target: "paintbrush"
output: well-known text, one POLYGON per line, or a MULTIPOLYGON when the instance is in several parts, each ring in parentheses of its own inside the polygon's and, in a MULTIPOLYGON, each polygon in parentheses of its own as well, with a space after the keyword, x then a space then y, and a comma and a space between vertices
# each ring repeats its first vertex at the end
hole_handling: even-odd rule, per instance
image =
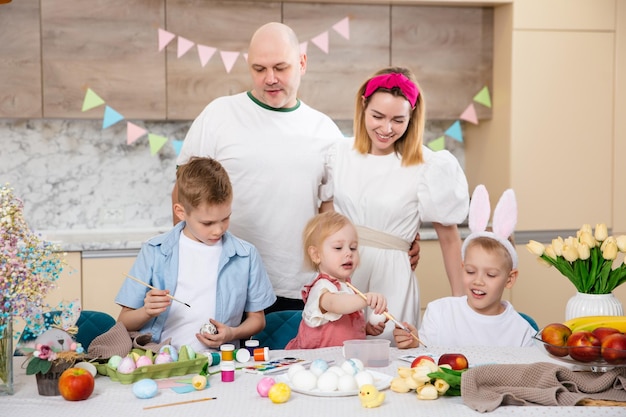
POLYGON ((170 403, 162 404, 161 405, 147 406, 143 408, 144 410, 158 408, 172 406, 178 405, 187 404, 198 402, 213 400, 217 400, 217 397, 207 397, 205 398, 195 399, 186 401, 170 403))
MULTIPOLYGON (((158 290, 158 289, 151 285, 144 282, 139 279, 128 274, 125 276, 149 288, 156 290, 158 290)), ((167 294, 168 297, 173 300, 185 305, 190 308, 192 307, 187 303, 180 300, 169 294, 167 294)))
MULTIPOLYGON (((382 314, 394 323, 398 327, 403 330, 407 332, 420 344, 424 345, 424 347, 428 347, 422 343, 420 339, 414 333, 410 331, 410 329, 396 319, 392 314, 386 311, 382 314)), ((349 282, 344 283, 362 298, 367 301, 367 297, 357 288, 349 282)))

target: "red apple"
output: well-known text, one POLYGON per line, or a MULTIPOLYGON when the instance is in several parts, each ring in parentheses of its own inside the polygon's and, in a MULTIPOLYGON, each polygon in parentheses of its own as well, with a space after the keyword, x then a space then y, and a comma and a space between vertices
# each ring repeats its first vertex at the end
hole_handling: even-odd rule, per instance
POLYGON ((581 362, 591 362, 600 358, 601 352, 601 345, 600 340, 589 331, 577 331, 572 333, 568 339, 567 344, 569 348, 569 353, 571 358, 581 362))
POLYGON ((62 373, 59 379, 58 386, 60 393, 65 400, 72 401, 78 401, 87 399, 92 393, 94 389, 94 378, 90 372, 81 368, 69 368, 62 373))
POLYGON ((570 328, 561 323, 551 323, 543 328, 541 332, 541 338, 544 343, 545 350, 554 356, 563 357, 568 355, 568 349, 563 347, 567 345, 567 341, 572 333, 570 328))
POLYGON ((604 359, 608 362, 612 364, 622 364, 626 363, 626 334, 617 333, 605 337, 601 343, 601 354, 604 359))
POLYGON ((598 327, 591 332, 602 342, 607 336, 618 333, 622 333, 619 330, 611 327, 598 327))
POLYGON ((411 368, 417 367, 422 360, 427 360, 432 362, 435 363, 435 361, 431 356, 425 355, 421 355, 419 356, 418 356, 413 360, 411 364, 411 368))
POLYGON ((467 369, 469 365, 467 358, 463 354, 459 353, 449 353, 441 355, 438 361, 438 366, 445 365, 449 365, 452 369, 456 370, 460 370, 467 369))

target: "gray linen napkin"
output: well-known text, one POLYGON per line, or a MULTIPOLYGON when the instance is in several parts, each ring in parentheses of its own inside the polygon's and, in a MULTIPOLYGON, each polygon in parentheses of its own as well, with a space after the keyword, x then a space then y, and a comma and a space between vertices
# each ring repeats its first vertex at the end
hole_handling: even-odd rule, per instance
POLYGON ((542 362, 533 364, 495 365, 478 366, 462 373, 461 392, 463 402, 469 407, 480 412, 492 411, 501 405, 534 405, 557 406, 573 406, 583 399, 626 401, 626 368, 615 368, 606 372, 576 372, 564 367, 551 363, 542 362))

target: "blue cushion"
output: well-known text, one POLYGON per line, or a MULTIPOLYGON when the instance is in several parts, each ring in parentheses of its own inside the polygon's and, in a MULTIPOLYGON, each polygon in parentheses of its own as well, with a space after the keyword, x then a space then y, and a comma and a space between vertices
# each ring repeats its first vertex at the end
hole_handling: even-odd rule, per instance
POLYGON ((90 344, 94 338, 106 332, 116 324, 116 320, 108 314, 103 312, 87 310, 82 310, 78 320, 76 324, 78 328, 78 332, 75 337, 76 342, 81 343, 82 347, 87 351, 90 344))
POLYGON ((262 331, 251 338, 258 340, 261 347, 267 347, 271 350, 284 349, 288 342, 296 336, 300 323, 302 315, 302 310, 284 310, 271 312, 266 315, 266 326, 262 331))

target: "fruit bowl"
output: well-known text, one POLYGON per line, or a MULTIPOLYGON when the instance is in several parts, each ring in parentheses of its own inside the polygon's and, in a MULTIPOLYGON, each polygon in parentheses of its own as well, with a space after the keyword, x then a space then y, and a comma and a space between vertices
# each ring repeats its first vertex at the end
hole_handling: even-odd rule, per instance
POLYGON ((575 346, 571 347, 553 345, 542 340, 541 331, 534 336, 534 341, 537 347, 544 353, 550 357, 559 361, 584 367, 589 367, 594 371, 603 371, 618 367, 622 367, 626 366, 626 350, 621 350, 605 348, 595 347, 585 347, 583 348, 575 346), (596 350, 598 356, 588 361, 583 361, 572 358, 570 352, 575 349, 586 349, 590 352, 596 350), (605 359, 607 357, 616 358, 609 361, 605 359))

